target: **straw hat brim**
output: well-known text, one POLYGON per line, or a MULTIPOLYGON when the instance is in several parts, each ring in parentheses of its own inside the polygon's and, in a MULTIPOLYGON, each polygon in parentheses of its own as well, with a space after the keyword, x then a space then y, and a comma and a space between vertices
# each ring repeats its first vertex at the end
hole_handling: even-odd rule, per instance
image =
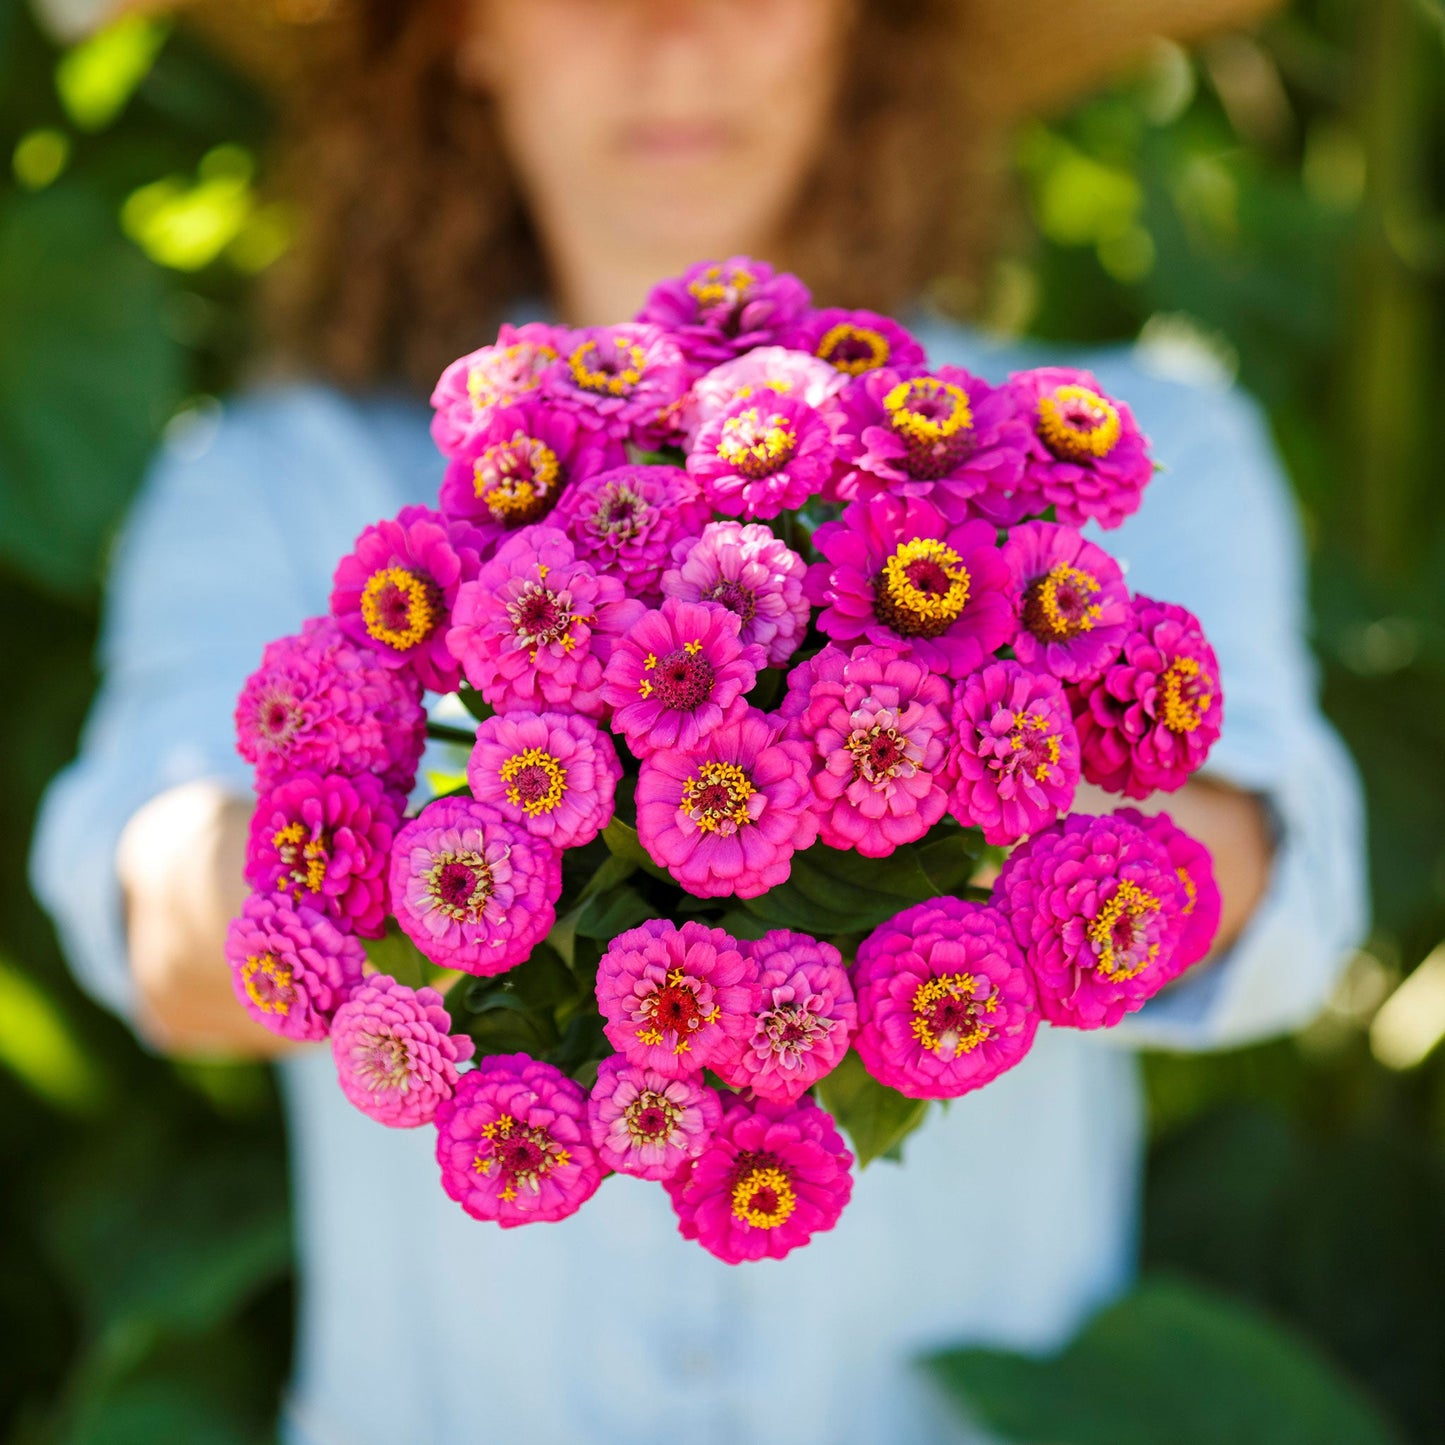
MULTIPOLYGON (((1151 40, 1165 39, 1189 45, 1219 31, 1248 26, 1279 5, 1280 0, 959 0, 960 62, 969 66, 968 91, 974 109, 1004 122, 1053 110, 1128 69, 1151 40)), ((34 0, 39 14, 57 36, 72 41, 127 12, 181 12, 258 80, 282 92, 304 65, 306 33, 344 0, 64 0, 34 0)))

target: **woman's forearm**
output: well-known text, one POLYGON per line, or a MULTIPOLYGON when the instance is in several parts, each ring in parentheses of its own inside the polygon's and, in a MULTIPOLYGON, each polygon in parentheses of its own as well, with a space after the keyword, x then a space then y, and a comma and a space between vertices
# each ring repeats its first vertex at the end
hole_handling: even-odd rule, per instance
POLYGON ((127 824, 117 850, 117 869, 123 889, 132 973, 138 1000, 137 1028, 158 1047, 181 1055, 273 1056, 291 1046, 253 1021, 236 1001, 223 951, 228 924, 246 897, 243 867, 251 804, 215 783, 199 782, 176 787, 146 803, 127 824))
MULTIPOLYGON (((1268 887, 1273 852, 1267 816, 1262 800, 1252 794, 1209 779, 1196 777, 1175 793, 1154 795, 1145 801, 1128 803, 1145 814, 1168 813, 1176 825, 1210 849, 1221 898, 1221 919, 1211 957, 1218 955, 1232 944, 1251 917, 1268 887)), ((1080 784, 1072 810, 1094 814, 1110 812, 1126 801, 1087 784, 1080 784)))

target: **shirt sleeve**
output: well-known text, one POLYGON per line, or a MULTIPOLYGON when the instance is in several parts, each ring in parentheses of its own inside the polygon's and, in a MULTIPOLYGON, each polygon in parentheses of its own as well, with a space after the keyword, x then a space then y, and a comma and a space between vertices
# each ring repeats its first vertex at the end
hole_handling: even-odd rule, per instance
POLYGON ((1267 893, 1228 953, 1177 983, 1109 1033, 1117 1042, 1178 1050, 1235 1046, 1300 1027, 1317 1014, 1368 922, 1363 807, 1357 774, 1347 752, 1319 709, 1317 673, 1308 642, 1308 616, 1301 539, 1291 497, 1260 410, 1238 389, 1165 383, 1132 367, 1130 376, 1104 383, 1131 402, 1162 466, 1139 513, 1119 530, 1094 537, 1123 561, 1131 590, 1183 604, 1198 614, 1219 658, 1225 723, 1202 774, 1260 794, 1270 810, 1276 845, 1267 893))
POLYGON ((341 399, 296 389, 243 398, 178 430, 156 455, 118 542, 109 576, 99 653, 100 687, 84 728, 78 758, 53 780, 43 800, 30 859, 31 887, 52 916, 76 977, 98 1001, 129 1018, 134 1004, 115 863, 116 847, 126 822, 147 799, 184 782, 214 778, 244 796, 251 793, 250 771, 234 749, 233 714, 237 694, 269 640, 297 631, 305 618, 325 611, 332 567, 361 527, 396 505, 372 451, 360 445, 341 399))

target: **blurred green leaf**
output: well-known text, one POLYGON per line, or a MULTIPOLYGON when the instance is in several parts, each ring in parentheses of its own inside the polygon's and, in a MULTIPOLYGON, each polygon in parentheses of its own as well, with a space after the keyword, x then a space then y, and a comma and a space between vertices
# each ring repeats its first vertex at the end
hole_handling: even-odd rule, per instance
POLYGON ((101 130, 116 118, 151 69, 169 33, 169 25, 161 20, 133 15, 109 25, 67 51, 56 64, 55 79, 57 92, 72 121, 82 130, 101 130))
POLYGON ((89 1114, 101 1107, 105 1093, 105 1078, 100 1066, 81 1046, 65 1017, 46 994, 4 957, 0 955, 0 1062, 39 1096, 59 1108, 89 1114))
POLYGON ((1054 1359, 1038 1359, 998 1350, 966 1349, 931 1356, 926 1364, 936 1380, 991 1432, 1021 1445, 1222 1445, 1400 1445, 1401 1439, 1365 1395, 1296 1334, 1235 1303, 1184 1283, 1154 1280, 1096 1316, 1073 1343, 1054 1359))
POLYGON ((389 918, 383 938, 362 940, 368 961, 380 972, 411 988, 419 988, 427 983, 431 969, 429 962, 409 937, 402 933, 395 920, 389 918))
POLYGON ((155 444, 159 428, 179 401, 181 385, 179 348, 163 329, 164 289, 158 273, 117 234, 111 216, 96 195, 64 180, 42 193, 0 195, 0 512, 0 561, 22 571, 46 591, 83 595, 93 590, 102 549, 155 444))
POLYGON ((897 1149, 906 1137, 924 1121, 928 1101, 909 1099, 874 1080, 868 1073, 856 1052, 850 1050, 838 1066, 817 1084, 818 1099, 847 1134, 857 1155, 860 1168, 897 1149))

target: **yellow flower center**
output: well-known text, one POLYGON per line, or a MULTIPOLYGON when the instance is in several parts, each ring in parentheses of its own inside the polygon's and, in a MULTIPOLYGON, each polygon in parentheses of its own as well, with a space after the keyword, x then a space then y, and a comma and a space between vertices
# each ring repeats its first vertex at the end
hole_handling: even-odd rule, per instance
POLYGON ((1117 408, 1106 398, 1086 387, 1071 384, 1058 387, 1039 398, 1037 432, 1053 455, 1065 460, 1083 461, 1106 457, 1120 439, 1121 423, 1117 408))
POLYGON ((568 365, 575 384, 581 389, 614 397, 626 397, 640 382, 645 368, 646 356, 642 346, 630 343, 618 343, 616 364, 605 364, 595 340, 588 340, 579 345, 570 356, 568 365))
POLYGON ((542 749, 534 747, 513 755, 504 762, 500 771, 501 780, 509 785, 506 794, 508 801, 521 808, 530 816, 548 813, 558 806, 567 788, 567 773, 556 757, 542 749))
POLYGON ((434 588, 427 578, 398 565, 378 570, 369 578, 362 592, 360 608, 366 632, 375 640, 401 653, 416 646, 430 634, 439 619, 439 607, 434 588))
POLYGON ((886 365, 890 355, 890 347, 885 337, 877 331, 849 323, 840 323, 830 328, 817 343, 816 355, 840 371, 856 376, 886 365))
POLYGON ((731 1192, 732 1213, 739 1221, 761 1229, 771 1229, 784 1223, 796 1209, 797 1197, 788 1174, 775 1163, 760 1162, 749 1167, 736 1179, 731 1192))
POLYGON ((949 441, 972 428, 972 416, 967 394, 960 386, 931 377, 920 377, 899 383, 884 396, 883 404, 893 430, 911 442, 928 445, 949 441))
POLYGON ((294 821, 274 832, 272 842, 286 871, 277 880, 277 891, 291 894, 294 901, 299 901, 303 893, 318 894, 324 883, 329 860, 328 845, 325 837, 311 838, 305 823, 294 821))
POLYGON ((703 832, 718 832, 727 837, 752 820, 748 801, 756 790, 741 766, 732 763, 709 761, 701 764, 696 772, 684 782, 680 807, 703 832))
POLYGON ((507 347, 470 368, 467 375, 467 390, 474 409, 479 413, 502 401, 506 396, 535 389, 540 383, 543 368, 558 357, 555 349, 549 346, 519 343, 507 347))
POLYGON ((560 463, 555 451, 540 440, 528 436, 519 429, 510 439, 487 448, 473 464, 473 484, 476 497, 481 500, 496 521, 513 526, 520 526, 537 519, 545 513, 553 497, 560 473, 560 463))
POLYGON ((929 979, 919 986, 913 997, 910 1028, 914 1038, 922 1048, 948 1060, 970 1052, 993 1034, 994 1028, 985 1020, 998 1011, 998 998, 988 981, 967 973, 953 973, 929 979))
POLYGON ((970 576, 959 555, 940 539, 918 538, 900 545, 886 562, 875 583, 875 607, 880 620, 904 636, 934 637, 944 633, 962 614, 970 596, 970 576))
POLYGON ((473 1170, 488 1177, 495 1171, 504 1184, 498 1198, 509 1202, 517 1198, 519 1186, 534 1195, 540 1192, 540 1183, 552 1169, 570 1163, 570 1151, 558 1144, 545 1127, 523 1124, 509 1114, 500 1114, 496 1120, 483 1126, 478 1148, 473 1161, 473 1170))
POLYGON ((1212 702, 1212 679, 1202 669, 1196 658, 1181 656, 1173 659, 1160 681, 1158 714, 1167 728, 1176 733, 1189 733, 1199 727, 1212 702))
POLYGON ((1060 562, 1029 588, 1024 600, 1023 621, 1029 631, 1045 641, 1065 641, 1091 630, 1102 613, 1102 605, 1088 601, 1101 591, 1101 584, 1090 572, 1060 562))
POLYGON ((1149 941, 1139 921, 1160 909, 1160 900, 1129 880, 1121 880, 1112 896, 1101 908, 1086 930, 1096 961, 1097 971, 1112 981, 1127 980, 1140 974, 1157 956, 1159 943, 1149 941))
POLYGON ((1061 754, 1061 743, 1059 735, 1052 731, 1048 718, 1038 713, 1017 714, 1010 736, 1010 746, 1014 753, 1027 753, 1026 762, 1036 781, 1047 780, 1052 768, 1058 765, 1061 754))
POLYGON ((756 280, 751 273, 739 267, 729 271, 719 266, 712 266, 688 284, 688 290, 697 302, 700 310, 705 311, 721 308, 735 308, 744 303, 756 280))
POLYGON ((792 458, 796 450, 797 436, 784 415, 772 414, 764 421, 758 408, 752 407, 724 421, 716 453, 733 470, 752 480, 761 479, 777 471, 792 458))
POLYGON ((249 955, 241 966, 242 983, 248 996, 254 1004, 264 1012, 286 1016, 295 1000, 292 969, 282 963, 272 954, 268 952, 257 955, 249 955))

